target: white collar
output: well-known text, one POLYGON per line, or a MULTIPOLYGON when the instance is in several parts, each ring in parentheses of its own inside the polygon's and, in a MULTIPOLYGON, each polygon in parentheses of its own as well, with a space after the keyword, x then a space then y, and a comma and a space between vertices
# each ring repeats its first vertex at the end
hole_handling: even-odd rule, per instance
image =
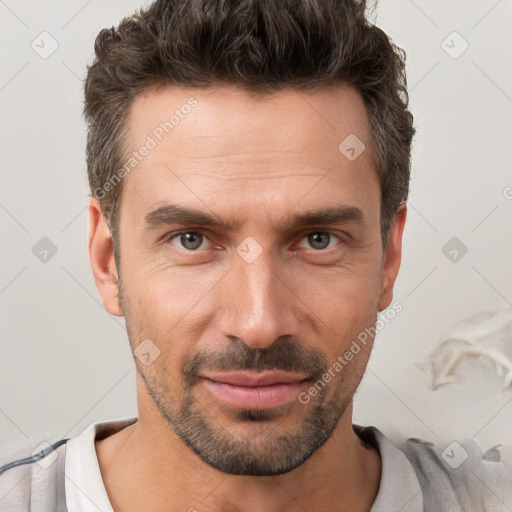
MULTIPOLYGON (((101 474, 94 443, 96 438, 106 437, 137 421, 136 416, 95 423, 92 424, 77 437, 70 439, 67 443, 65 466, 65 489, 68 512, 114 512, 108 497, 101 474)), ((413 468, 407 457, 386 438, 383 433, 373 426, 365 427, 354 425, 354 429, 359 436, 376 447, 380 454, 382 463, 381 478, 378 494, 370 512, 389 512, 390 510, 404 512, 423 512, 423 502, 421 488, 413 468)))

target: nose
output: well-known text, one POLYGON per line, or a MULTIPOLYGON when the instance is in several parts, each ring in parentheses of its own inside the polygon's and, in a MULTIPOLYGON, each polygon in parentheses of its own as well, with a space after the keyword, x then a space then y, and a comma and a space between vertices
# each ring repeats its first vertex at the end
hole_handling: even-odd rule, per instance
POLYGON ((291 284, 282 271, 279 262, 272 261, 272 256, 264 251, 255 261, 249 262, 234 254, 234 266, 223 283, 222 298, 222 310, 218 326, 225 337, 236 337, 252 348, 264 348, 270 345, 281 336, 297 336, 299 325, 299 299, 291 288, 291 284))

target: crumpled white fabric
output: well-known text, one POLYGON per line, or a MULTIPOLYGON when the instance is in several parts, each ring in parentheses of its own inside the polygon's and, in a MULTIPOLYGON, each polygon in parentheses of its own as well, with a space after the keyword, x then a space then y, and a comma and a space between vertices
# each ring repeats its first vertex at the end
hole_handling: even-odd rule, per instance
POLYGON ((429 374, 429 390, 435 390, 444 385, 456 382, 462 383, 463 379, 455 373, 457 365, 464 360, 488 358, 493 362, 499 376, 503 377, 503 390, 512 386, 512 308, 493 313, 487 312, 476 314, 456 324, 444 332, 440 340, 430 353, 426 362, 415 364, 429 374))

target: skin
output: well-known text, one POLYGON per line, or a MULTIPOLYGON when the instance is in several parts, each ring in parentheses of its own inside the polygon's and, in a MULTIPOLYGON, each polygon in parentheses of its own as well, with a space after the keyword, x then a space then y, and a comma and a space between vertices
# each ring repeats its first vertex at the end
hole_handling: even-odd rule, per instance
MULTIPOLYGON (((222 356, 229 363, 232 354, 250 356, 263 350, 277 366, 298 349, 305 355, 303 370, 318 356, 328 369, 348 349, 357 335, 376 323, 377 314, 391 304, 393 286, 400 266, 402 234, 407 213, 403 204, 395 214, 384 253, 380 233, 380 190, 368 120, 361 94, 344 84, 307 93, 287 90, 257 98, 228 85, 200 90, 171 87, 137 96, 130 111, 129 147, 139 148, 155 128, 193 95, 199 104, 124 178, 119 227, 121 269, 117 268, 110 236, 98 199, 91 198, 89 208, 89 249, 94 276, 105 307, 112 315, 125 316, 132 350, 149 338, 161 354, 147 366, 136 358, 139 421, 95 445, 106 490, 116 512, 176 510, 266 512, 316 510, 323 511, 369 511, 379 489, 381 462, 377 451, 363 444, 352 428, 353 396, 363 376, 374 340, 370 340, 308 405, 297 400, 263 413, 264 421, 254 421, 222 403, 200 379, 187 389, 182 370, 199 353, 212 369, 222 356), (332 427, 324 441, 294 467, 269 476, 226 473, 207 462, 184 442, 165 413, 176 414, 188 396, 193 409, 220 440, 230 442, 233 453, 249 445, 246 455, 269 465, 286 453, 277 438, 286 434, 300 440, 308 420, 330 403, 328 418, 332 427), (150 228, 143 218, 157 207, 171 203, 203 212, 223 221, 237 221, 239 225, 229 227, 168 223, 150 228), (359 208, 363 220, 296 226, 291 216, 342 205, 359 208), (367 148, 355 161, 349 161, 337 148, 349 134, 356 134, 367 148), (261 254, 250 264, 235 250, 250 236, 261 247, 261 254), (203 233, 200 249, 187 250, 177 232, 203 233), (320 237, 328 246, 321 249, 309 235, 328 232, 320 237)), ((223 449, 216 456, 227 458, 223 449)))

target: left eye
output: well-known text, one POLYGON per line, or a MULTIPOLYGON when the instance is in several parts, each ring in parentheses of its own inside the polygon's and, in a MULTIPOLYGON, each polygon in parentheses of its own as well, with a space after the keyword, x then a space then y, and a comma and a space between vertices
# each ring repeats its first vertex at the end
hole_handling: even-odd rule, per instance
POLYGON ((182 248, 193 251, 199 249, 207 239, 202 233, 198 232, 183 232, 177 234, 170 238, 170 242, 176 245, 181 244, 182 248), (174 242, 174 240, 178 240, 178 243, 174 242))
POLYGON ((330 233, 326 232, 313 232, 305 236, 301 242, 300 246, 303 247, 302 243, 305 239, 311 248, 318 250, 322 250, 328 248, 333 240, 335 243, 335 236, 330 233))

